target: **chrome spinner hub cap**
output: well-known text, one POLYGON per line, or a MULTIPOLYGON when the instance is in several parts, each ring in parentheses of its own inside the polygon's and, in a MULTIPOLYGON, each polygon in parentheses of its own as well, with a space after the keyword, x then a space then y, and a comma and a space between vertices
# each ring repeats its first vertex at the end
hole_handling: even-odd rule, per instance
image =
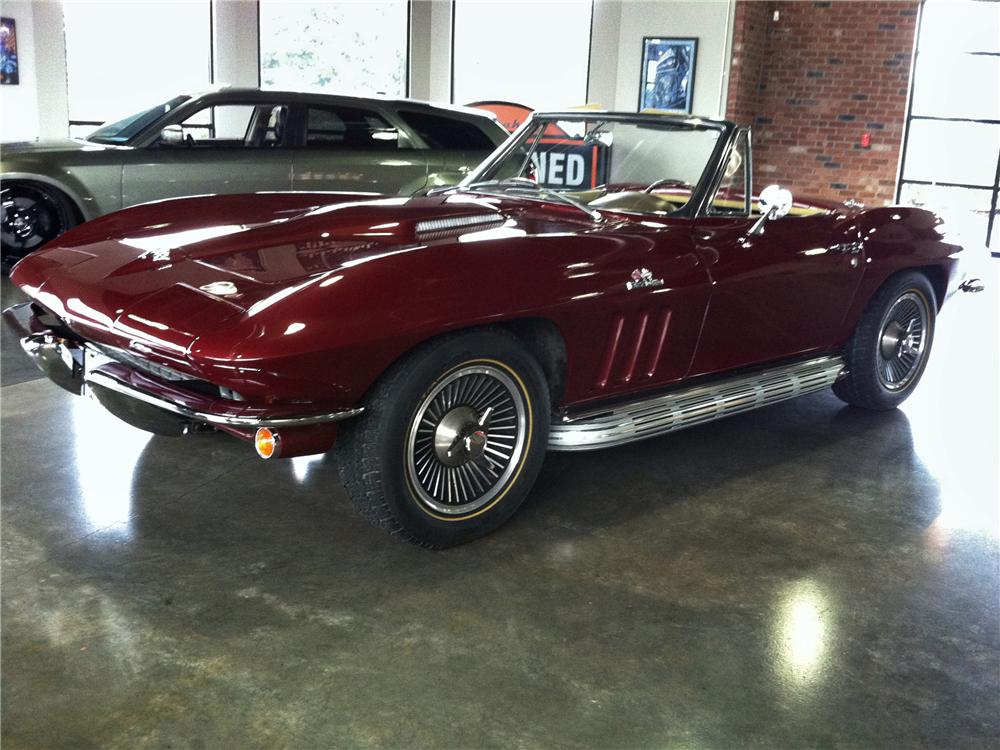
POLYGON ((484 454, 488 439, 482 419, 473 409, 467 406, 460 406, 448 412, 437 426, 434 436, 434 447, 437 458, 445 465, 451 467, 458 467, 468 462, 480 459, 484 454))
POLYGON ((914 292, 907 292, 898 298, 889 309, 883 319, 879 342, 878 373, 883 386, 890 390, 900 390, 908 386, 919 372, 928 346, 929 324, 930 319, 925 299, 914 292))
POLYGON ((504 489, 521 463, 526 447, 527 403, 522 391, 507 371, 493 365, 477 363, 458 368, 440 381, 427 393, 414 413, 407 436, 406 449, 406 470, 408 482, 419 502, 434 512, 446 515, 459 515, 471 513, 489 504, 504 489))

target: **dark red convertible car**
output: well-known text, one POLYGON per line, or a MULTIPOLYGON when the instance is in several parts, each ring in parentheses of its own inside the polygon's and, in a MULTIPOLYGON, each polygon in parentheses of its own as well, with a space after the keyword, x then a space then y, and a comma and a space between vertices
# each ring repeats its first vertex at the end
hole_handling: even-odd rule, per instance
POLYGON ((16 265, 11 277, 32 300, 4 314, 22 332, 24 348, 54 381, 76 393, 89 392, 118 417, 149 431, 175 435, 216 428, 253 443, 264 459, 336 450, 343 480, 359 511, 374 525, 426 546, 447 546, 483 535, 507 520, 528 494, 547 451, 591 450, 655 436, 832 386, 847 403, 870 409, 890 409, 909 396, 926 366, 938 309, 954 290, 980 287, 960 271, 961 248, 943 237, 941 222, 928 211, 898 206, 872 209, 800 199, 775 186, 752 192, 750 132, 729 122, 659 115, 573 112, 534 116, 460 185, 421 197, 377 197, 351 194, 267 193, 186 198, 137 206, 82 225, 16 265))

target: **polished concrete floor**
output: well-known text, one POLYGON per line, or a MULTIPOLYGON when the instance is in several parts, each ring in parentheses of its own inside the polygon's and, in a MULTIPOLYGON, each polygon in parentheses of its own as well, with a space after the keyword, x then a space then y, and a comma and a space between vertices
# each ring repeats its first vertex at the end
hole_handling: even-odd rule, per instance
POLYGON ((62 392, 33 373, 5 340, 2 398, 2 741, 5 748, 634 747, 996 747, 1000 737, 1000 578, 998 574, 998 312, 995 279, 990 293, 955 300, 941 318, 931 366, 918 392, 901 410, 881 415, 852 410, 825 393, 643 444, 587 455, 552 455, 522 513, 491 538, 436 554, 394 542, 355 517, 327 457, 264 464, 244 445, 217 434, 178 439, 152 437, 117 422, 92 402, 62 392))

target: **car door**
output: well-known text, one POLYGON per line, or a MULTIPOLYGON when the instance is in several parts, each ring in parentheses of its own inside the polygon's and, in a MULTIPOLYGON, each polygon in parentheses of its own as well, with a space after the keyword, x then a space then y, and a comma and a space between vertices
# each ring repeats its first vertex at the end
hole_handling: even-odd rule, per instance
POLYGON ((691 242, 691 222, 690 218, 627 215, 605 212, 606 228, 582 238, 575 245, 574 254, 583 260, 565 265, 565 284, 579 285, 580 293, 572 293, 567 317, 558 321, 569 342, 571 363, 567 370, 567 392, 583 394, 586 400, 597 400, 652 390, 680 380, 688 372, 698 339, 710 291, 709 278, 691 242))
POLYGON ((292 158, 293 168, 292 189, 304 191, 352 191, 391 194, 411 194, 423 187, 427 178, 427 151, 416 147, 385 115, 373 109, 331 103, 309 102, 297 105, 295 115, 295 139, 292 158))
POLYGON ((746 198, 750 193, 749 133, 744 130, 734 142, 724 177, 703 214, 694 224, 694 245, 712 278, 713 288, 699 345, 690 374, 699 375, 795 356, 832 347, 842 321, 857 289, 864 263, 857 243, 844 243, 844 216, 827 209, 796 203, 787 217, 763 223, 760 235, 751 232, 760 217, 759 206, 746 198))
POLYGON ((159 199, 192 195, 246 193, 287 190, 291 189, 291 153, 285 146, 288 105, 280 102, 237 102, 211 104, 165 128, 162 136, 148 146, 131 151, 124 158, 122 178, 123 207, 159 199))

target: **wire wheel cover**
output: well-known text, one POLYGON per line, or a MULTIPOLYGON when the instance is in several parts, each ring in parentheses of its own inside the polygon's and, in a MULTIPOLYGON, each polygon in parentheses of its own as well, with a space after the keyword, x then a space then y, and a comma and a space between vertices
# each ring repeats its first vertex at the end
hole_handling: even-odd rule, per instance
POLYGON ((930 318, 926 300, 916 292, 905 292, 892 304, 882 320, 877 359, 877 371, 882 385, 889 390, 901 390, 909 385, 919 371, 926 352, 930 318))
POLYGON ((526 448, 527 402, 522 389, 506 370, 487 363, 473 363, 456 368, 433 386, 416 409, 409 428, 405 447, 407 479, 418 500, 434 512, 452 516, 472 513, 489 504, 505 488, 522 461, 526 448))

